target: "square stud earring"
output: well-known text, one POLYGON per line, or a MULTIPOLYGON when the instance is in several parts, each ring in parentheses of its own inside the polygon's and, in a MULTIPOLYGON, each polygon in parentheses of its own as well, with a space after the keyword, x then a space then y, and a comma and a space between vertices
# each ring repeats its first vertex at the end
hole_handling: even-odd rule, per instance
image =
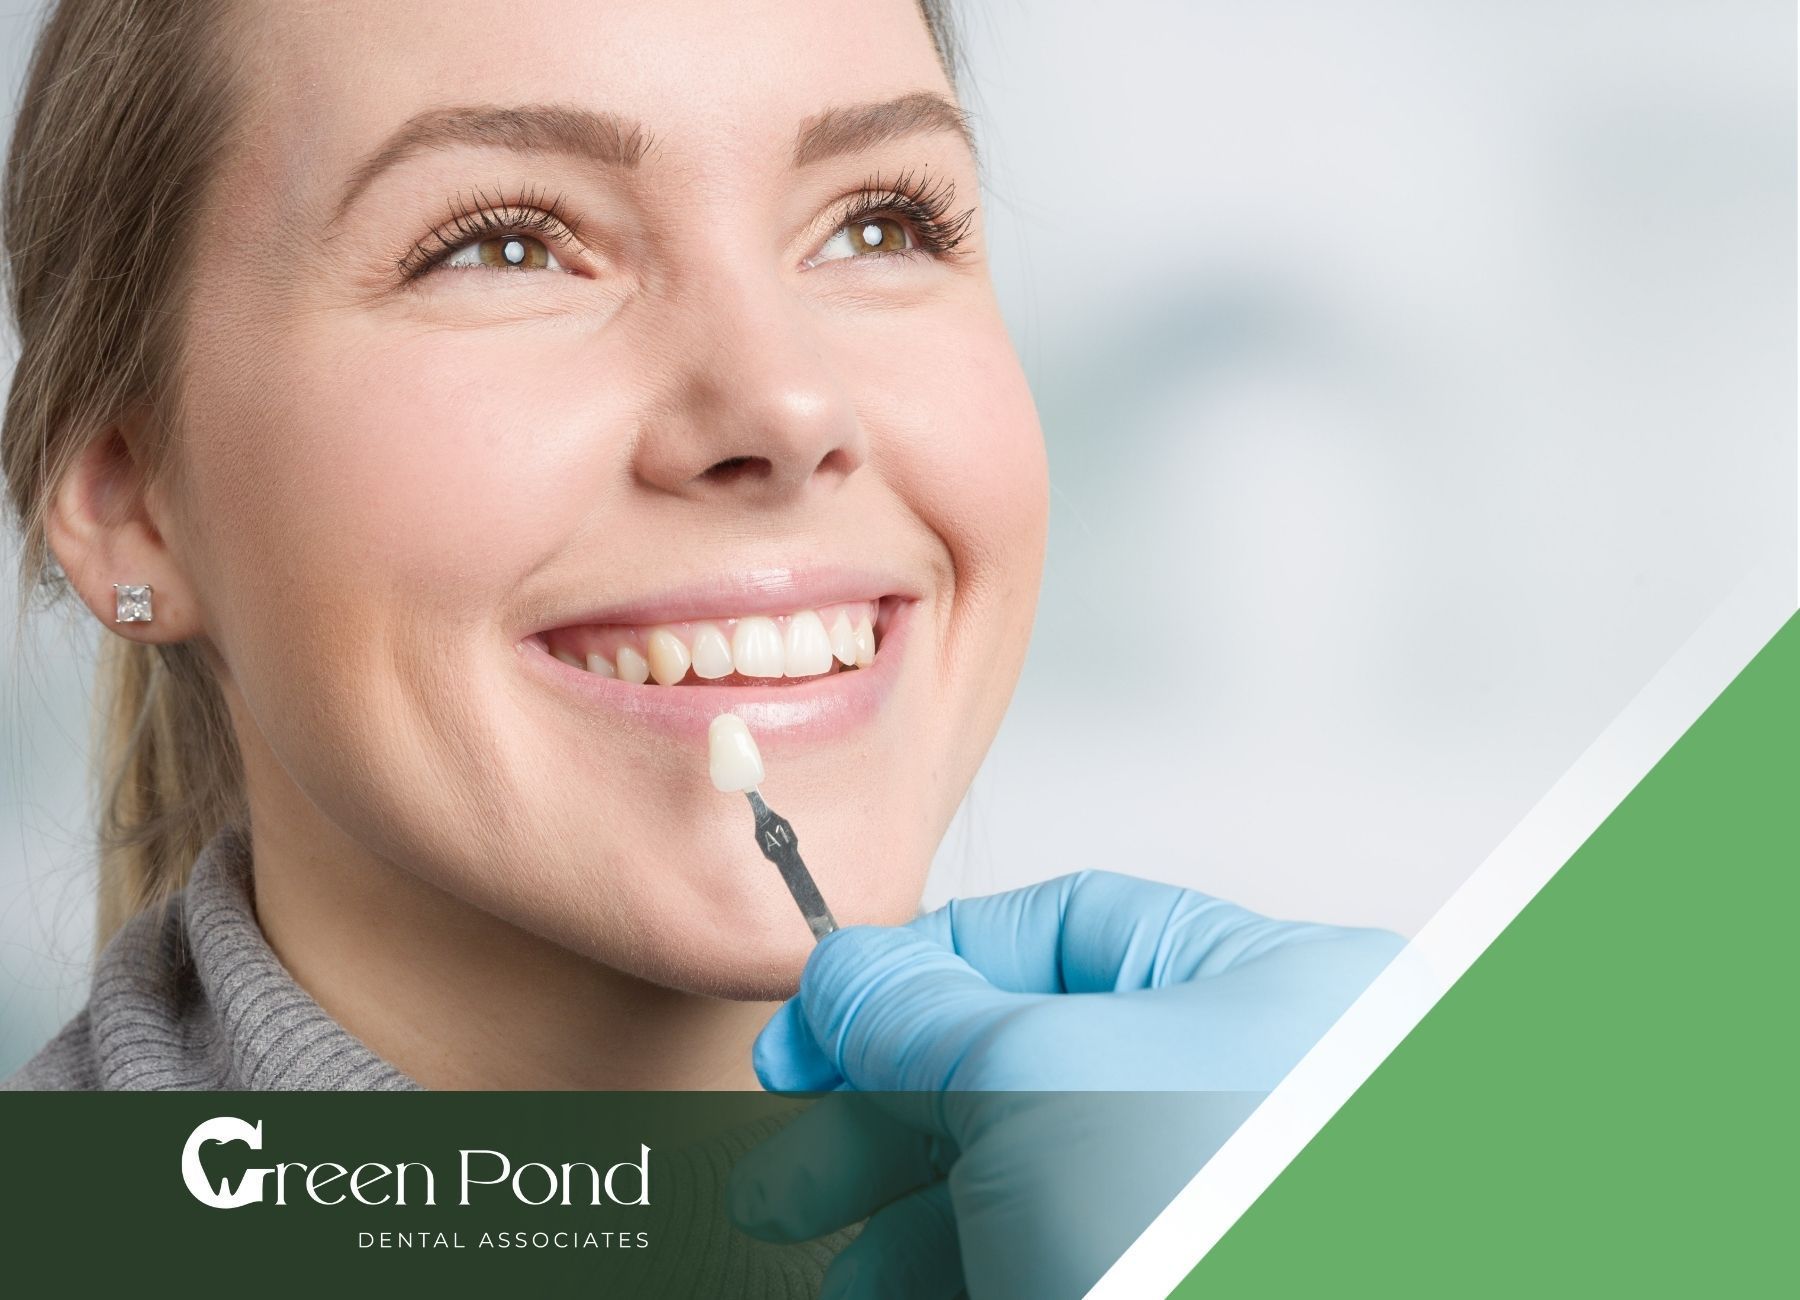
POLYGON ((152 622, 152 588, 148 585, 128 585, 114 584, 116 600, 116 622, 152 622))

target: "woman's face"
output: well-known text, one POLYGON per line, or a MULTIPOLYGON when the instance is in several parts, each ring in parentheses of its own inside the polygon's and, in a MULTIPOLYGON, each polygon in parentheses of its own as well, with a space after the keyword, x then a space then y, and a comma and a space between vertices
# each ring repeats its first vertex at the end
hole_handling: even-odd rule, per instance
POLYGON ((756 998, 790 991, 811 937, 754 841, 748 804, 709 783, 706 722, 724 710, 746 718, 767 762, 762 793, 786 818, 840 922, 897 922, 913 913, 933 851, 996 729, 1024 656, 1042 566, 1046 482, 1040 428, 990 285, 974 158, 947 110, 952 95, 913 0, 856 4, 692 0, 340 2, 249 7, 246 117, 197 231, 186 415, 165 531, 221 660, 255 805, 302 805, 363 852, 596 960, 675 987, 756 998))

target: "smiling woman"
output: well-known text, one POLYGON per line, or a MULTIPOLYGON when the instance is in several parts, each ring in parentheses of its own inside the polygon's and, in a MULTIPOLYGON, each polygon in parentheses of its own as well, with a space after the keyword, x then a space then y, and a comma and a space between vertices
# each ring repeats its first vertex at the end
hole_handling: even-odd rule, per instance
POLYGON ((862 5, 553 0, 509 7, 503 31, 480 3, 165 4, 64 0, 43 29, 12 141, 4 212, 12 307, 22 347, 5 421, 5 473, 24 544, 24 589, 71 593, 105 625, 101 958, 88 1008, 11 1083, 31 1087, 753 1088, 750 1041, 797 982, 812 936, 707 774, 706 725, 721 711, 745 718, 768 759, 767 791, 805 836, 807 859, 840 921, 894 923, 913 916, 933 852, 1000 722, 1024 656, 1043 559, 1046 485, 1041 430, 988 278, 974 132, 956 97, 954 39, 937 0, 862 5), (148 587, 149 618, 117 622, 114 585, 148 587))

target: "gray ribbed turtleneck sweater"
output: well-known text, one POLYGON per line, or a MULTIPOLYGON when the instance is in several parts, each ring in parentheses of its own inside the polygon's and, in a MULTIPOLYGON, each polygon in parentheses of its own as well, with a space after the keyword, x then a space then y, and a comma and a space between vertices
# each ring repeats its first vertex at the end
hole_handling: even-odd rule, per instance
POLYGON ((420 1086, 335 1022, 290 976, 266 941, 254 916, 249 839, 239 828, 227 825, 196 857, 188 883, 165 907, 148 909, 129 921, 99 955, 87 1005, 38 1054, 0 1086, 13 1090, 409 1090, 420 1086))

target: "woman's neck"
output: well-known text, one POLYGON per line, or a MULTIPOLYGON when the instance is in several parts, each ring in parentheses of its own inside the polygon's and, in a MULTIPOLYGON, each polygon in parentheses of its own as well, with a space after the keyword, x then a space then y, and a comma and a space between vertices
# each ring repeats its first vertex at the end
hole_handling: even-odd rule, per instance
POLYGON ((326 821, 295 791, 296 808, 279 799, 253 801, 252 834, 257 919, 270 945, 294 978, 332 1017, 381 1056, 428 1089, 757 1089, 749 1058, 752 1040, 778 1003, 733 1001, 670 990, 612 969, 479 909, 363 849, 326 821))

